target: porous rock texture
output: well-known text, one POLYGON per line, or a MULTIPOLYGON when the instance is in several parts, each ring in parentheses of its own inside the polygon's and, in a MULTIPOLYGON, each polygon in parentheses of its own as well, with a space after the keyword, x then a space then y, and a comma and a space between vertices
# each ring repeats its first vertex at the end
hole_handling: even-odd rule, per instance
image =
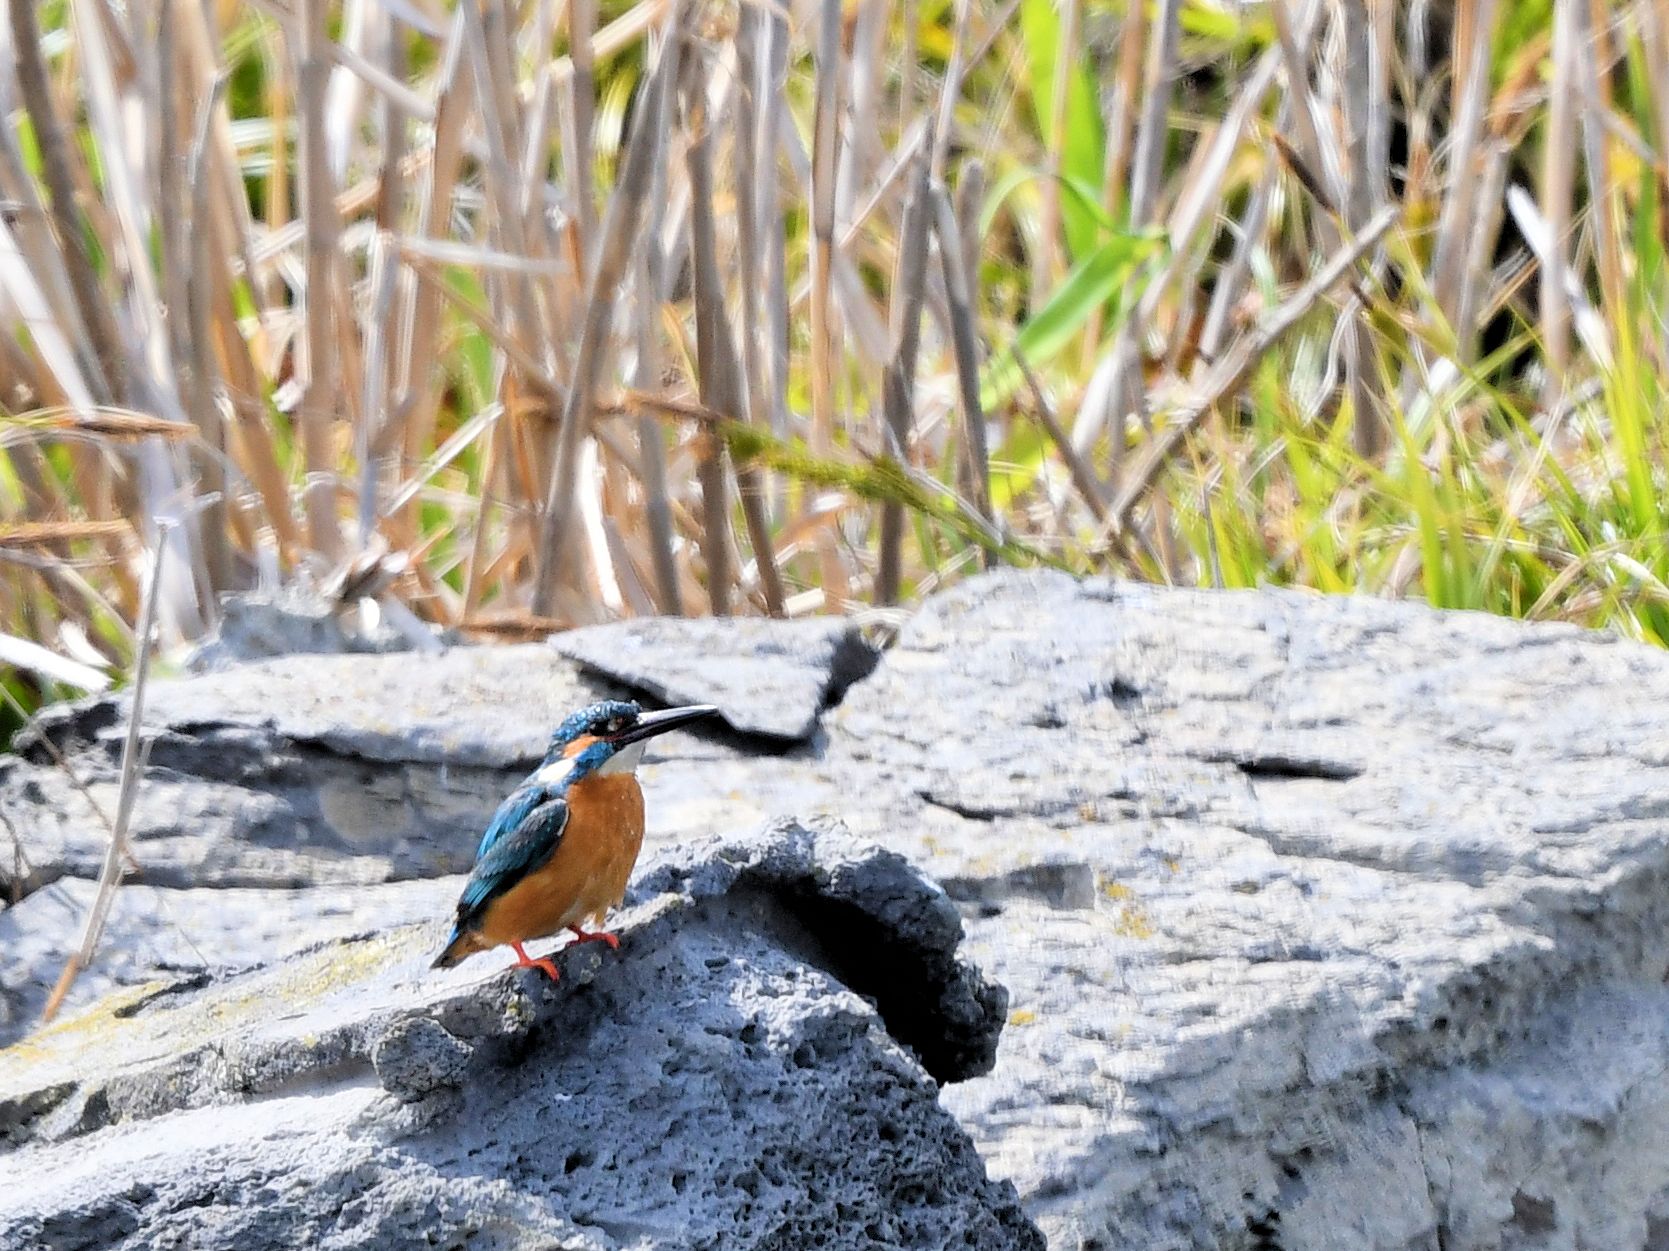
POLYGON ((139 988, 9 1049, 0 1078, 0 1246, 24 1248, 494 1248, 1042 1248, 1008 1184, 990 1181, 966 1134, 939 1104, 935 1084, 989 1069, 1007 997, 955 956, 962 925, 954 904, 894 854, 784 821, 750 838, 689 843, 648 865, 619 921, 620 951, 590 945, 562 951, 559 985, 489 952, 443 974, 426 968, 442 934, 432 921, 325 944, 254 971, 139 988))
MULTIPOLYGON (((1669 656, 1603 635, 1375 601, 1275 592, 1197 593, 1010 572, 970 580, 917 610, 868 677, 820 682, 794 678, 800 742, 761 736, 757 707, 726 731, 668 736, 644 767, 653 848, 776 815, 831 817, 932 872, 964 911, 969 955, 1011 993, 995 1069, 940 1092, 996 1177, 1010 1180, 1055 1249, 1669 1248, 1669 826, 1669 656)), ((659 662, 637 626, 588 631, 583 671, 549 647, 452 652, 437 662, 378 656, 267 661, 158 698, 151 776, 171 797, 142 811, 139 857, 151 886, 272 888, 420 879, 469 855, 452 826, 477 821, 533 754, 554 714, 591 693, 643 688, 690 700, 690 655, 721 646, 727 627, 707 622, 654 626, 659 662), (624 641, 611 668, 609 629, 624 641), (309 842, 277 837, 290 822, 309 842)), ((25 891, 54 876, 88 877, 105 841, 36 744, 0 771, 0 811, 23 812, 31 865, 11 877, 25 891)), ((112 796, 120 696, 53 714, 40 727, 103 796, 112 796)))

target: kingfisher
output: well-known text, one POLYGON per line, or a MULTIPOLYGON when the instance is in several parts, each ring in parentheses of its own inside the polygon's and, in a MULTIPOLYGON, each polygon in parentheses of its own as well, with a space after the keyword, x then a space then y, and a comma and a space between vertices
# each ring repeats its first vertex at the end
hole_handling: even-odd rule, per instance
POLYGON ((582 928, 588 920, 600 927, 608 911, 620 903, 641 848, 645 827, 643 794, 634 773, 649 739, 719 712, 713 705, 695 705, 645 713, 636 702, 612 700, 595 703, 570 715, 553 731, 543 763, 501 803, 482 837, 471 874, 462 892, 449 942, 430 967, 451 968, 471 954, 508 944, 519 958, 513 967, 538 967, 555 982, 561 976, 551 958, 530 959, 523 942, 571 930, 576 944, 598 940, 618 949, 618 938, 610 932, 582 928))

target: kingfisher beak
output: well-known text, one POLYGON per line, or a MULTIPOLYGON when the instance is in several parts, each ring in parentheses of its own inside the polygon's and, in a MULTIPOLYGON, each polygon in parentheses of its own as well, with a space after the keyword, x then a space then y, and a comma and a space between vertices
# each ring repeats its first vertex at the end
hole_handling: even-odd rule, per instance
POLYGON ((642 714, 631 728, 607 741, 615 746, 622 747, 660 735, 716 714, 720 711, 715 705, 694 705, 642 714))

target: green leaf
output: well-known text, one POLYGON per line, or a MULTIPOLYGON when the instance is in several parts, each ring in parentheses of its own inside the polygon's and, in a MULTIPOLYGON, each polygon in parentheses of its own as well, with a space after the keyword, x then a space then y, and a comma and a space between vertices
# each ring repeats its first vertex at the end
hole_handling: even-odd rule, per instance
POLYGON ((1037 177, 1036 172, 1028 167, 1018 166, 1003 173, 988 190, 980 211, 978 226, 979 238, 984 239, 989 236, 991 228, 998 214, 1014 194, 1037 177))
MULTIPOLYGON (((473 323, 459 314, 456 318, 459 333, 456 340, 457 360, 457 378, 464 390, 469 408, 473 411, 485 407, 494 398, 493 371, 493 344, 473 323)), ((446 272, 448 286, 478 307, 488 307, 485 292, 475 274, 462 266, 449 266, 446 272)))
MULTIPOLYGON (((1059 152, 1061 177, 1069 184, 1098 188, 1104 174, 1104 138, 1094 83, 1081 59, 1075 58, 1069 69, 1062 134, 1054 134, 1053 99, 1057 58, 1060 53, 1060 21, 1052 0, 1024 0, 1021 6, 1021 26, 1028 67, 1028 86, 1038 133, 1050 150, 1059 152)), ((1075 259, 1084 257, 1097 245, 1101 229, 1094 215, 1086 211, 1082 198, 1068 195, 1061 199, 1061 217, 1069 251, 1075 259)), ((1092 204, 1099 197, 1090 195, 1092 204)))
POLYGON ((1243 55, 1270 45, 1275 39, 1274 22, 1249 6, 1213 3, 1202 0, 1186 0, 1179 14, 1179 27, 1182 35, 1217 46, 1213 50, 1223 54, 1233 53, 1243 55))
POLYGON ((1016 499, 1034 482, 1045 466, 1051 446, 1044 432, 1034 424, 1027 423, 1018 425, 1003 447, 990 457, 991 479, 990 489, 993 509, 999 514, 1006 513, 1016 499))
MULTIPOLYGON (((1118 235, 1098 248, 1077 265, 1041 309, 1017 333, 1015 343, 1028 364, 1035 369, 1052 360, 1080 332, 1096 308, 1102 307, 1119 294, 1138 265, 1158 251, 1161 240, 1155 233, 1118 235)), ((989 413, 1007 399, 1023 381, 1024 375, 1011 348, 989 361, 981 382, 981 407, 989 413)))

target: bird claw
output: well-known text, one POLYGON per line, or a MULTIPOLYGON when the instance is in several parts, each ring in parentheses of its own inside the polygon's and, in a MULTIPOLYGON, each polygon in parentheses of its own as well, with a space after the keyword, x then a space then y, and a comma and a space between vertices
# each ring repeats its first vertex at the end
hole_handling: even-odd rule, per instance
POLYGON ((521 944, 511 944, 518 957, 517 963, 511 967, 520 968, 537 968, 545 972, 554 984, 560 981, 560 973, 553 960, 549 957, 534 959, 528 956, 521 944))
POLYGON ((604 941, 612 950, 619 950, 619 940, 617 936, 605 931, 591 932, 570 924, 569 928, 575 936, 574 945, 594 941, 604 941))

